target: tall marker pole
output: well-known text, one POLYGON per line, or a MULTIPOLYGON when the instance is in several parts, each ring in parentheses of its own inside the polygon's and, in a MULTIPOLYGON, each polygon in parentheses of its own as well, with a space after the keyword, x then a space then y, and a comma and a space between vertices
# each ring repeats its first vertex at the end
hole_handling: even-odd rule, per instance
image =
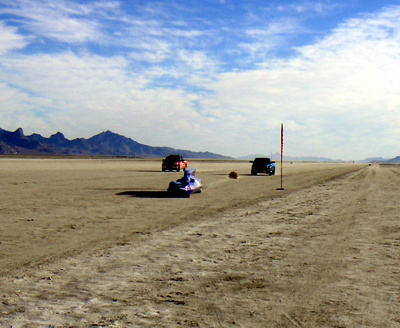
POLYGON ((282 122, 281 127, 281 187, 276 189, 279 190, 284 190, 283 185, 283 157, 284 141, 283 124, 282 122))

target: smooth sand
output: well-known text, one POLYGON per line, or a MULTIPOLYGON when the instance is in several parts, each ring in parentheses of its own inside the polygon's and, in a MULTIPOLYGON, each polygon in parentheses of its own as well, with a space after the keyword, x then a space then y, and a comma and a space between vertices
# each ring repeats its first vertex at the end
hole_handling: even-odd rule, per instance
POLYGON ((250 176, 250 163, 243 161, 189 161, 189 168, 195 168, 204 185, 203 193, 192 195, 190 199, 172 198, 165 192, 169 182, 181 177, 182 173, 161 172, 161 160, 77 159, 4 159, 0 160, 0 277, 1 281, 0 326, 11 327, 309 327, 400 327, 400 285, 399 281, 400 239, 400 195, 399 190, 400 168, 396 166, 318 163, 284 163, 283 191, 278 191, 281 182, 279 164, 276 176, 250 176), (228 178, 228 173, 233 170, 240 174, 237 180, 228 178))

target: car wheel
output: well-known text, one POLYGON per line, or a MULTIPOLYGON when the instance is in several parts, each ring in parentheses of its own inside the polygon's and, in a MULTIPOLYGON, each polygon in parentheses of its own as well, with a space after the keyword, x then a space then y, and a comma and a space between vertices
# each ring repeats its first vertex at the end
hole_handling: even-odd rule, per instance
POLYGON ((251 175, 257 175, 257 171, 251 171, 251 175))

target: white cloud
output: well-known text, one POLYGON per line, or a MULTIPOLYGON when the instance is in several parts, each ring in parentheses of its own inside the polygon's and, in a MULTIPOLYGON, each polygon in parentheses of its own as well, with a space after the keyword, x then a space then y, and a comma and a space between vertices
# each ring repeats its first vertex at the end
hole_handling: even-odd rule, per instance
POLYGON ((31 96, 22 91, 18 88, 11 87, 5 83, 0 82, 0 99, 1 107, 0 114, 1 128, 11 131, 15 130, 19 127, 34 127, 33 132, 38 132, 34 129, 39 129, 45 131, 48 127, 45 121, 40 116, 40 109, 48 108, 51 103, 48 99, 40 97, 31 96))
POLYGON ((291 50, 290 40, 309 32, 301 23, 301 22, 298 18, 290 17, 283 17, 267 19, 262 19, 264 18, 252 15, 249 21, 249 27, 237 33, 243 33, 243 37, 237 47, 239 49, 246 55, 245 61, 252 63, 264 60, 274 55, 276 51, 285 48, 287 52, 291 50))
MULTIPOLYGON (((281 59, 267 55, 270 49, 286 45, 284 37, 300 32, 301 27, 296 20, 275 20, 243 29, 239 38, 232 37, 235 31, 228 26, 196 28, 181 19, 170 24, 151 15, 144 19, 130 17, 123 13, 119 19, 115 13, 122 10, 118 2, 95 2, 80 5, 62 1, 53 2, 18 0, 19 7, 8 6, 8 14, 19 15, 25 22, 21 25, 32 32, 32 37, 44 37, 72 43, 82 43, 102 39, 102 42, 118 44, 108 55, 95 54, 87 50, 61 50, 53 54, 42 52, 10 55, 11 51, 23 48, 29 40, 19 34, 19 29, 0 24, 0 52, 1 57, 0 74, 0 120, 9 124, 0 127, 12 130, 22 125, 26 133, 38 132, 49 135, 61 130, 68 138, 87 137, 109 129, 147 144, 216 152, 236 156, 258 153, 270 154, 279 150, 279 128, 282 121, 285 125, 285 152, 289 155, 312 155, 347 159, 374 156, 397 156, 400 144, 400 72, 398 66, 400 55, 400 7, 394 7, 373 15, 363 16, 346 21, 316 43, 298 48, 291 58, 281 59), (223 69, 225 56, 232 56, 222 45, 225 35, 230 49, 246 48, 253 56, 246 58, 253 69, 223 69), (107 20, 117 20, 119 24, 112 34, 106 35, 107 25, 100 20, 100 16, 107 20)), ((245 59, 241 57, 234 63, 241 63, 245 59)), ((313 7, 315 12, 323 10, 313 7)))
POLYGON ((342 7, 346 5, 339 2, 335 2, 311 1, 303 1, 299 3, 295 2, 277 6, 276 9, 278 12, 295 13, 299 14, 310 13, 314 13, 323 14, 338 7, 342 7))
MULTIPOLYGON (((286 60, 265 61, 265 69, 223 74, 219 78, 217 82, 208 84, 208 88, 215 91, 215 96, 204 105, 212 115, 223 118, 230 122, 237 122, 245 141, 239 148, 245 149, 245 144, 254 145, 251 150, 271 148, 273 143, 269 136, 263 133, 268 130, 278 130, 279 122, 288 122, 287 152, 298 155, 305 154, 325 156, 330 157, 332 153, 341 158, 351 158, 355 151, 359 157, 383 153, 396 155, 400 141, 399 129, 400 121, 400 69, 398 65, 400 54, 400 11, 398 7, 395 15, 392 8, 389 16, 386 11, 376 16, 370 16, 352 20, 341 26, 319 43, 299 49, 299 57, 286 60), (392 142, 385 144, 376 141, 377 134, 392 142), (393 150, 393 143, 397 144, 397 148, 393 150)), ((277 147, 277 134, 275 133, 275 150, 277 147)))
POLYGON ((213 71, 213 66, 217 66, 217 62, 212 60, 208 57, 206 53, 199 51, 195 51, 191 52, 184 49, 183 49, 179 51, 179 58, 184 64, 188 66, 189 69, 197 71, 199 70, 203 70, 207 69, 208 72, 213 71))
POLYGON ((27 133, 38 132, 36 126, 47 126, 41 132, 51 134, 59 130, 71 137, 89 137, 103 130, 112 129, 116 132, 135 137, 139 142, 143 137, 148 144, 159 144, 166 140, 159 137, 164 132, 172 142, 178 143, 183 134, 191 131, 192 127, 186 123, 188 116, 196 120, 196 114, 191 112, 192 107, 190 98, 181 91, 168 89, 145 89, 149 81, 144 77, 126 71, 127 61, 120 57, 107 58, 85 54, 77 56, 70 52, 58 55, 17 56, 4 61, 3 74, 7 80, 11 80, 19 88, 2 90, 3 95, 9 94, 7 102, 3 101, 2 111, 3 118, 13 115, 13 122, 26 122, 25 112, 42 111, 39 125, 26 124, 24 128, 27 133), (48 99, 47 104, 37 99, 48 99), (169 135, 172 131, 179 131, 179 133, 169 135), (14 97, 16 95, 15 102, 11 101, 14 97))
POLYGON ((48 18, 46 21, 40 20, 36 21, 31 24, 31 29, 40 34, 46 37, 68 43, 81 43, 87 41, 101 40, 100 36, 101 34, 98 28, 98 24, 94 22, 79 20, 67 17, 62 18, 58 17, 50 21, 48 18))
POLYGON ((12 2, 7 2, 7 5, 1 9, 1 13, 15 16, 20 18, 18 20, 23 19, 25 23, 25 27, 35 35, 68 43, 81 43, 87 41, 101 41, 104 36, 101 29, 101 22, 100 18, 106 17, 106 12, 118 9, 118 2, 94 2, 90 4, 84 5, 69 1, 59 0, 60 1, 28 0, 16 0, 12 2))
POLYGON ((3 55, 10 51, 14 50, 18 50, 23 48, 28 44, 28 40, 23 36, 18 33, 17 28, 13 27, 5 26, 1 21, 0 24, 0 55, 3 55))

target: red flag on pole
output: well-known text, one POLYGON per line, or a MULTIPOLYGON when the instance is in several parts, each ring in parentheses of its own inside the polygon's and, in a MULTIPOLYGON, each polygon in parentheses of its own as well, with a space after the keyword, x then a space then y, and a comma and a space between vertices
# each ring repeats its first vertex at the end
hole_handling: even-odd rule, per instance
POLYGON ((283 124, 281 124, 281 153, 283 153, 284 147, 284 135, 283 128, 283 124))

